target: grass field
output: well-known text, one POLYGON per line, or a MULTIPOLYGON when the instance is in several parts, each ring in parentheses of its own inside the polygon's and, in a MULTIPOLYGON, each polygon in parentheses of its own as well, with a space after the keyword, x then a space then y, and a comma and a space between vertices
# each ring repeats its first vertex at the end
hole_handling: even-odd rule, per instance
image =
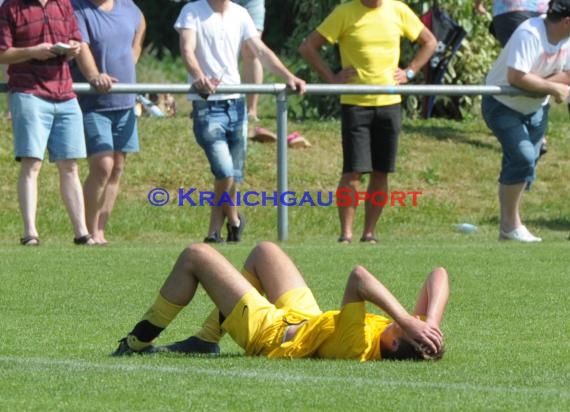
MULTIPOLYGON (((348 271, 359 262, 375 273, 410 307, 426 273, 437 264, 449 268, 452 294, 444 326, 448 353, 440 363, 385 362, 371 363, 308 360, 280 361, 242 357, 240 349, 227 337, 222 343, 222 358, 167 356, 115 359, 107 356, 148 307, 180 250, 188 243, 204 237, 209 208, 169 205, 159 208, 150 206, 146 198, 150 189, 161 186, 174 193, 180 187, 210 190, 211 180, 204 156, 190 135, 186 106, 180 106, 180 116, 171 120, 141 119, 142 152, 128 160, 123 188, 107 234, 111 244, 104 248, 80 248, 72 245, 72 232, 59 198, 56 168, 46 163, 40 176, 40 199, 38 222, 43 245, 36 249, 16 245, 22 229, 14 190, 18 169, 12 159, 10 125, 0 121, 0 331, 0 410, 86 410, 90 411, 131 410, 433 410, 466 411, 495 410, 570 411, 570 347, 568 333, 570 275, 567 239, 570 229, 567 177, 570 171, 570 143, 566 140, 568 116, 561 108, 555 110, 549 136, 550 152, 541 163, 537 182, 525 198, 523 216, 531 229, 545 239, 541 245, 497 243, 496 181, 501 151, 478 117, 459 123, 440 120, 406 121, 400 149, 398 171, 392 178, 392 190, 422 190, 417 207, 388 207, 379 225, 380 245, 337 245, 338 219, 334 207, 290 208, 289 239, 283 246, 296 260, 324 309, 337 307, 348 271), (469 235, 455 232, 453 224, 468 222, 479 225, 479 232, 469 235)), ((334 191, 340 165, 338 122, 290 123, 290 130, 300 130, 313 144, 312 149, 289 152, 289 184, 291 191, 334 191)), ((238 266, 256 241, 276 238, 276 209, 269 207, 244 207, 249 223, 243 244, 219 247, 238 266)), ((245 190, 275 190, 275 146, 250 144, 245 190)), ((162 343, 184 337, 193 332, 211 307, 202 291, 161 337, 162 343)), ((271 116, 266 116, 265 125, 272 126, 271 116)), ((355 231, 361 228, 360 214, 355 231)))

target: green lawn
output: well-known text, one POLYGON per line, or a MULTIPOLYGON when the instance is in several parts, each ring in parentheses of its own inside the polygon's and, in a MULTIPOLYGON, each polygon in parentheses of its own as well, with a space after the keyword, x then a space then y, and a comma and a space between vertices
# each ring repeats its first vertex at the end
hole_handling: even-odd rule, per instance
MULTIPOLYGON (((419 284, 430 268, 443 264, 450 272, 452 295, 443 327, 448 351, 445 358, 438 363, 322 361, 318 360, 271 360, 243 357, 238 347, 227 336, 222 342, 222 358, 209 358, 166 355, 115 359, 108 356, 119 338, 128 332, 154 298, 157 290, 182 246, 180 242, 153 244, 139 242, 89 249, 67 246, 45 246, 32 250, 10 245, 0 251, 2 295, 0 378, 2 410, 376 410, 569 410, 570 349, 567 322, 570 312, 567 297, 569 283, 566 240, 536 245, 498 244, 494 237, 474 235, 442 239, 398 239, 382 246, 291 243, 284 246, 299 263, 323 308, 337 307, 348 271, 357 262, 363 263, 381 278, 407 305, 412 307, 419 284)), ((193 332, 211 307, 202 292, 162 335, 161 343, 182 338, 193 332)), ((220 248, 237 265, 241 264, 253 242, 220 248)))
MULTIPOLYGON (((191 136, 185 105, 176 119, 142 119, 141 126, 142 153, 129 157, 122 191, 108 231, 109 247, 87 248, 73 246, 70 224, 59 199, 56 168, 46 162, 41 173, 38 218, 42 247, 24 248, 16 244, 22 230, 14 188, 19 168, 12 159, 10 124, 0 120, 0 331, 0 410, 213 410, 476 410, 570 410, 570 348, 568 333, 570 275, 567 238, 570 231, 567 177, 570 172, 570 144, 567 140, 567 115, 561 107, 555 110, 549 134, 550 153, 541 161, 538 181, 524 199, 523 216, 530 229, 544 238, 542 245, 498 243, 496 181, 500 160, 499 146, 478 117, 461 123, 440 120, 406 121, 400 149, 398 171, 392 178, 392 190, 422 190, 417 207, 387 207, 379 225, 380 245, 337 245, 338 223, 335 207, 300 207, 289 209, 289 241, 283 244, 300 265, 323 308, 336 308, 348 273, 357 262, 366 265, 411 308, 422 279, 433 266, 443 265, 450 271, 452 292, 444 328, 448 353, 440 363, 385 362, 362 364, 355 362, 303 360, 283 361, 247 358, 228 337, 222 343, 222 358, 167 356, 115 359, 107 356, 148 307, 183 245, 204 238, 209 211, 207 207, 150 206, 146 196, 152 188, 163 187, 173 193, 180 187, 211 191, 211 179, 205 158, 191 136), (480 231, 469 235, 456 232, 453 225, 463 222, 476 223, 480 231)), ((312 149, 289 152, 289 186, 292 191, 334 191, 340 170, 339 127, 337 122, 290 123, 290 130, 299 130, 313 143, 312 149)), ((276 240, 276 209, 269 207, 244 207, 249 222, 243 244, 219 247, 238 266, 249 250, 260 239, 276 240)), ((250 144, 245 190, 275 190, 275 145, 250 144)), ((162 342, 183 338, 194 331, 211 308, 202 292, 161 337, 162 342)), ((354 229, 358 235, 362 222, 360 213, 354 229)), ((269 115, 263 124, 274 127, 269 115)), ((81 162, 81 174, 85 175, 86 164, 81 162)))

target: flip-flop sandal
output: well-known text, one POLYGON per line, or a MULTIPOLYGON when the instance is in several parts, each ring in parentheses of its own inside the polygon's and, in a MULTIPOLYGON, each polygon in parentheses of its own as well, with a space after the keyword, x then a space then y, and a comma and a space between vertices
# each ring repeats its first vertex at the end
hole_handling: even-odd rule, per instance
POLYGON ((350 244, 352 240, 350 237, 344 236, 340 236, 338 239, 338 243, 343 244, 350 244))
POLYGON ((254 126, 254 132, 253 136, 251 140, 263 143, 270 142, 276 142, 277 140, 277 135, 269 130, 265 128, 260 126, 256 126, 255 128, 254 126))
POLYGON ((311 145, 306 139, 306 138, 296 131, 296 132, 291 133, 287 138, 288 146, 292 148, 307 148, 311 147, 311 145))
POLYGON ((20 239, 20 244, 24 246, 38 246, 40 245, 40 241, 39 237, 35 236, 26 236, 21 238, 20 239))
POLYGON ((360 240, 360 242, 371 244, 377 244, 379 241, 377 237, 373 235, 369 235, 369 236, 362 237, 360 240))

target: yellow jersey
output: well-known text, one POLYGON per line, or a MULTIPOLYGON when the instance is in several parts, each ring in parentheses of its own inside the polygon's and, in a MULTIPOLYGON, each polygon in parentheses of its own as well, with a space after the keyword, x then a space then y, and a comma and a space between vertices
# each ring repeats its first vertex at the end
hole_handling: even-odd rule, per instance
MULTIPOLYGON (((379 8, 369 8, 364 6, 360 0, 354 0, 337 6, 329 16, 317 27, 317 31, 330 43, 339 43, 342 68, 353 66, 358 74, 350 84, 367 85, 380 85, 385 86, 396 85, 395 74, 400 58, 400 41, 403 36, 411 41, 416 41, 424 27, 423 23, 409 7, 401 1, 393 0, 384 0, 379 8)), ((362 106, 385 106, 401 103, 401 95, 341 95, 341 103, 362 106)))
POLYGON ((365 302, 356 302, 345 305, 341 310, 328 311, 308 319, 299 329, 292 340, 285 342, 271 350, 266 356, 270 358, 300 358, 309 357, 335 359, 352 359, 364 361, 381 359, 380 338, 383 332, 393 321, 380 315, 365 313, 365 302))

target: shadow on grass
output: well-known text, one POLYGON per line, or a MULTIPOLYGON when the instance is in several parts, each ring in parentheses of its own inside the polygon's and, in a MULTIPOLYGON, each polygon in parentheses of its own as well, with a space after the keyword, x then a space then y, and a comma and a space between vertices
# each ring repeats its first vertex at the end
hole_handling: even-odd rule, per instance
POLYGON ((502 152, 499 144, 493 144, 472 138, 473 135, 479 135, 481 134, 469 131, 462 131, 453 127, 439 126, 432 124, 421 126, 410 124, 405 126, 406 133, 416 133, 441 141, 450 140, 459 143, 467 144, 476 148, 486 149, 498 153, 502 152))
MULTIPOLYGON (((555 231, 570 231, 570 218, 564 217, 548 218, 540 217, 538 218, 525 218, 524 223, 534 227, 540 227, 549 229, 555 231)), ((482 223, 493 225, 499 225, 499 216, 489 216, 481 220, 482 223)))
POLYGON ((545 227, 552 230, 559 231, 570 231, 570 218, 565 218, 559 217, 550 219, 546 218, 526 219, 526 222, 534 226, 541 227, 545 227))

